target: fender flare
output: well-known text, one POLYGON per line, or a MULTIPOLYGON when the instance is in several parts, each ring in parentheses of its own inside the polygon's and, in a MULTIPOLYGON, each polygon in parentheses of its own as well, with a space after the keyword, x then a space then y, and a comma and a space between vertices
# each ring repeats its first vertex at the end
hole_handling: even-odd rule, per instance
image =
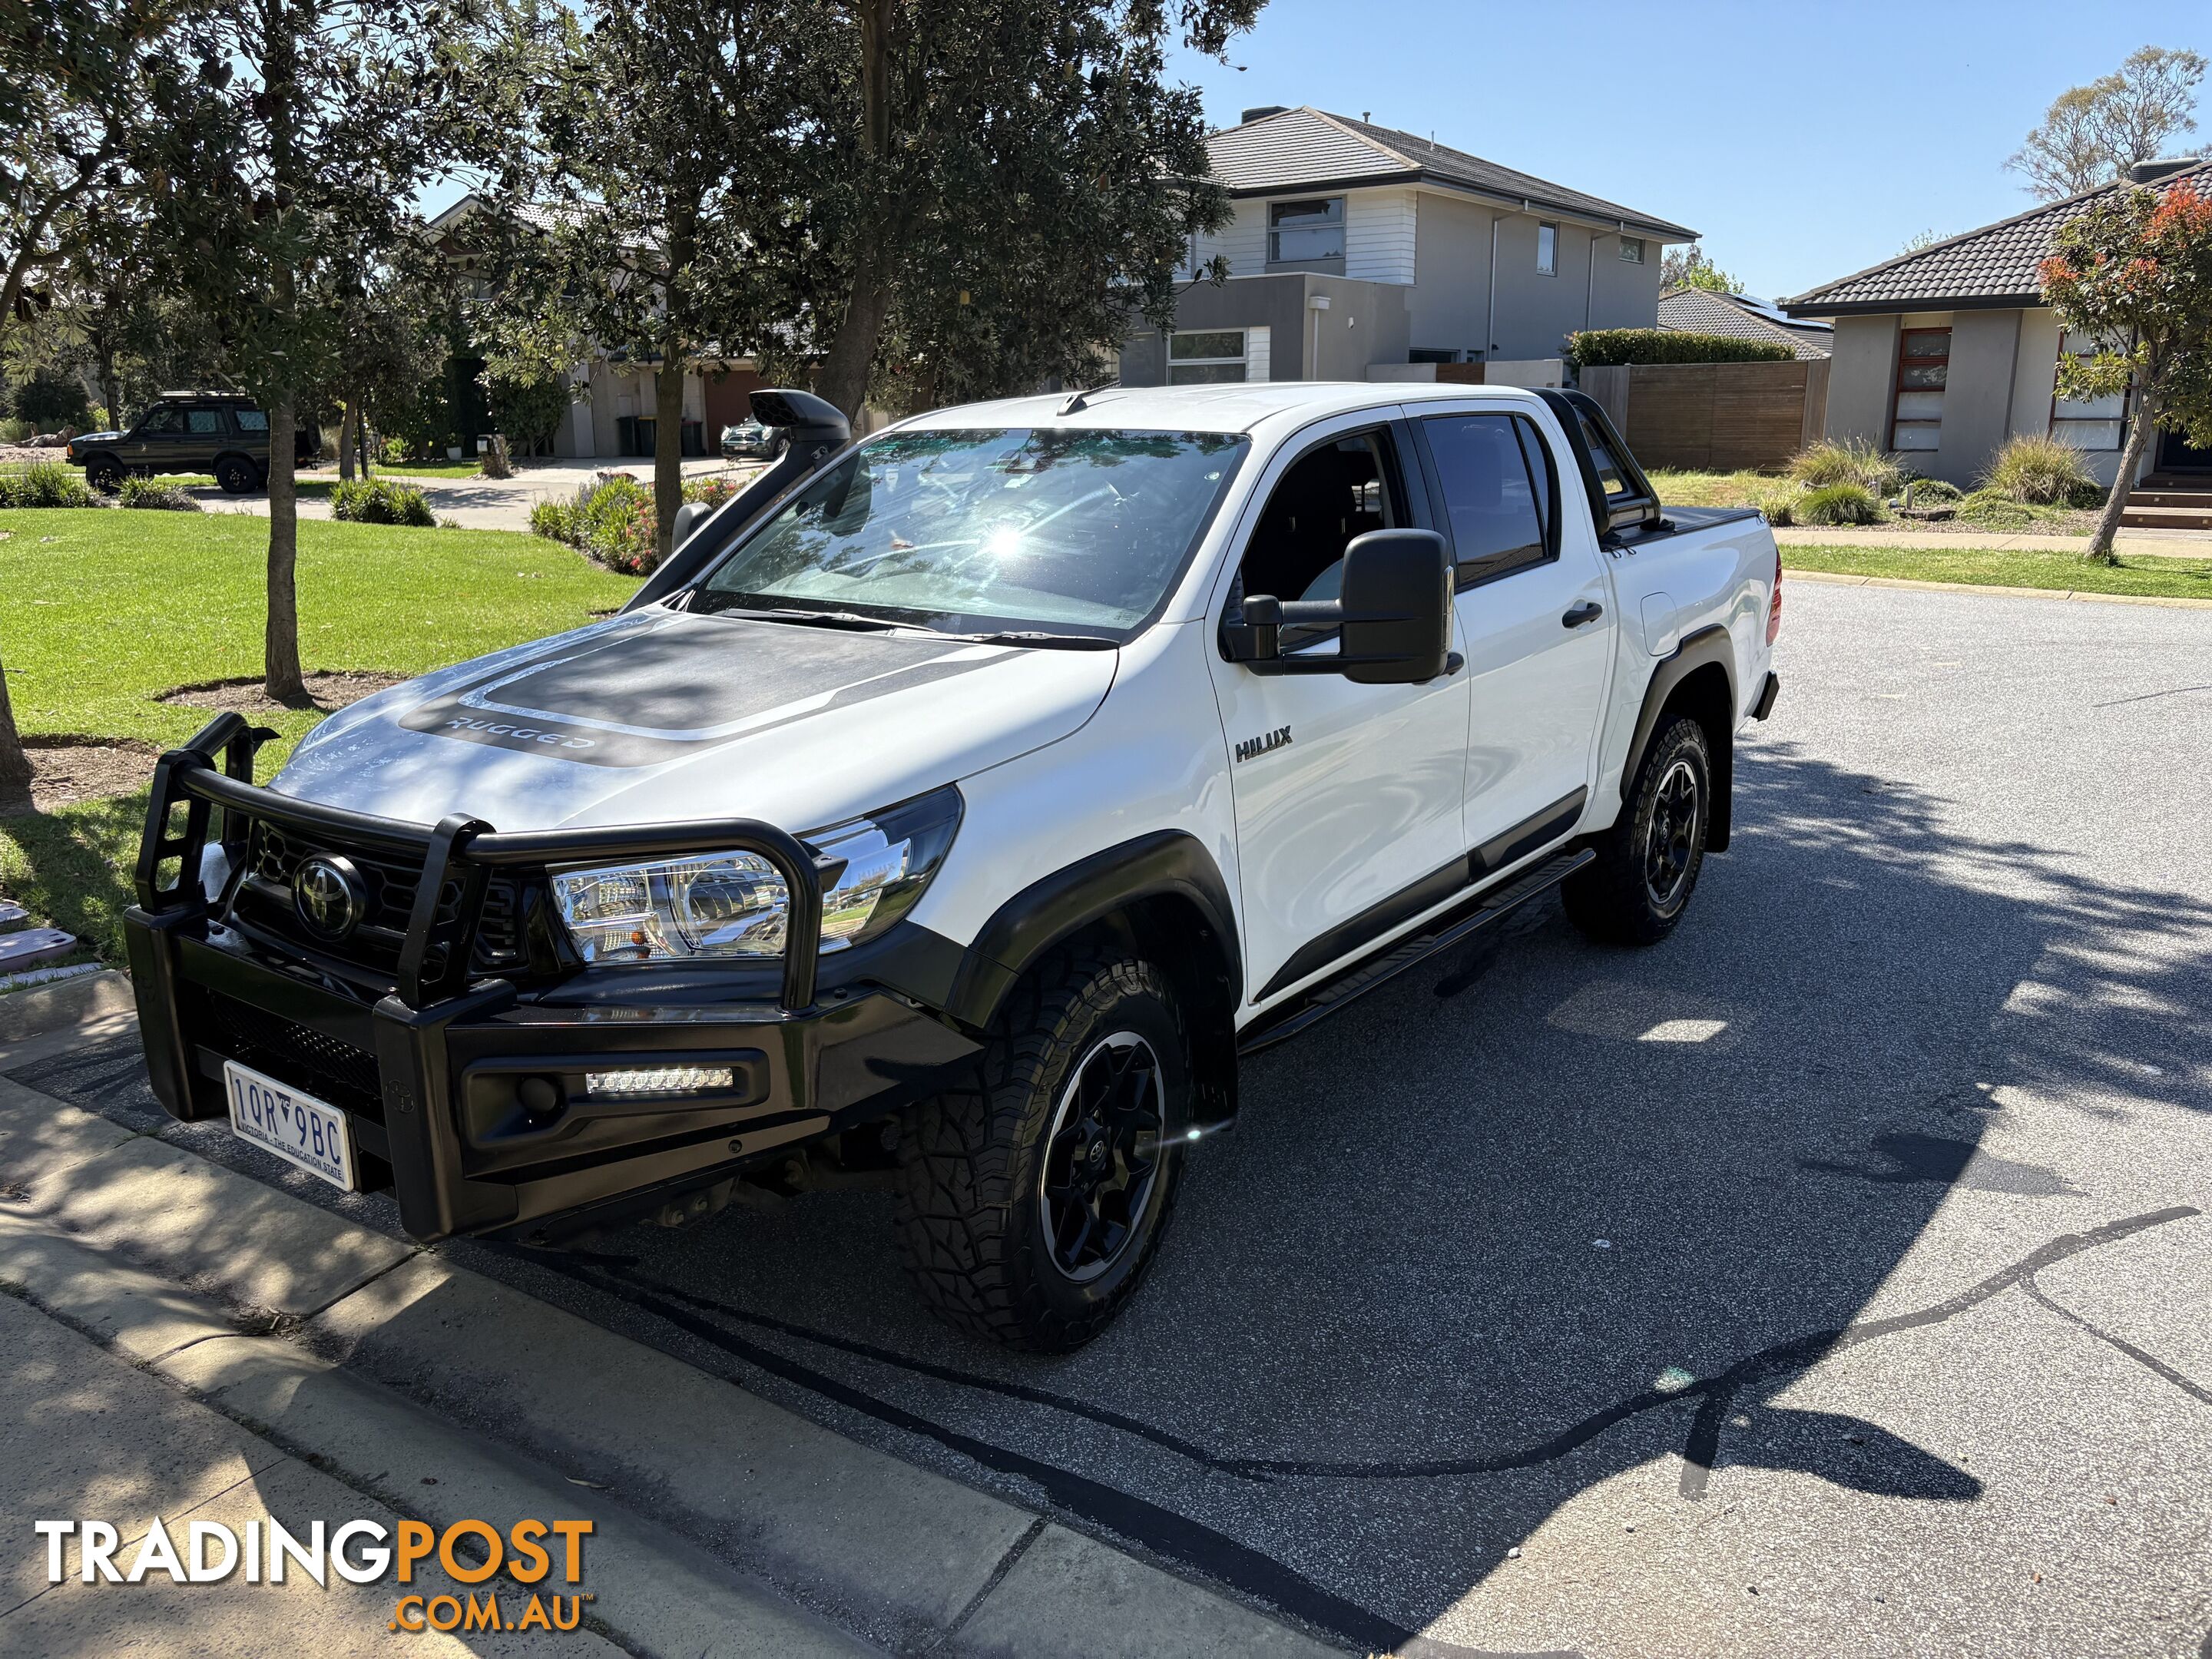
POLYGON ((1089 926, 1145 899, 1174 896, 1191 903, 1221 944, 1231 987, 1242 988, 1243 972, 1234 907, 1216 862, 1200 842, 1185 830, 1159 830, 1102 849, 1034 882, 1005 902, 988 919, 965 951, 944 1012, 975 1030, 987 1028, 1016 981, 1056 944, 1089 926))
POLYGON ((1677 688, 1694 672, 1711 665, 1719 665, 1728 684, 1728 719, 1723 741, 1713 745, 1714 795, 1709 843, 1710 851, 1724 851, 1729 842, 1732 816, 1732 732, 1740 703, 1733 638, 1724 626, 1714 623, 1684 638, 1672 654, 1658 662, 1648 684, 1620 777, 1619 792, 1625 806, 1660 717, 1677 688))

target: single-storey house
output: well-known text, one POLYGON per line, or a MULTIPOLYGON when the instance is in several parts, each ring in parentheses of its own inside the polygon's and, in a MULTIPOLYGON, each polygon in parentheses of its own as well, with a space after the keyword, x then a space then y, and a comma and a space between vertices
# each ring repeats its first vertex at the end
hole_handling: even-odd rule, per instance
POLYGON ((1657 326, 1674 331, 1717 335, 1789 347, 1801 362, 1830 356, 1834 325, 1823 320, 1796 320, 1767 301, 1747 295, 1686 287, 1662 291, 1657 304, 1657 326))
POLYGON ((1208 139, 1212 171, 1231 195, 1234 218, 1218 234, 1194 238, 1171 335, 1140 329, 1121 348, 1121 380, 1129 385, 1230 380, 1407 379, 1407 366, 1485 363, 1501 379, 1512 363, 1560 357, 1567 334, 1584 328, 1655 326, 1662 248, 1696 240, 1696 233, 1669 220, 1499 166, 1412 134, 1305 106, 1247 109, 1243 121, 1208 139), (1217 256, 1231 272, 1223 284, 1193 280, 1217 256))
MULTIPOLYGON (((2212 189, 2212 161, 2192 159, 2139 163, 2129 178, 1895 258, 1780 302, 1792 319, 1829 319, 1835 325, 1825 429, 1832 440, 1863 439, 1903 455, 1926 475, 1971 488, 1998 448, 2014 434, 2050 434, 2079 448, 2100 483, 2114 483, 2131 412, 2121 397, 2075 404, 2057 398, 2056 376, 2062 356, 2094 351, 2094 340, 2063 336, 2055 314, 2040 302, 2037 270, 2064 224, 2119 190, 2190 178, 2212 189)), ((2146 449, 2146 472, 2212 475, 2212 452, 2195 449, 2177 434, 2163 433, 2146 449)))

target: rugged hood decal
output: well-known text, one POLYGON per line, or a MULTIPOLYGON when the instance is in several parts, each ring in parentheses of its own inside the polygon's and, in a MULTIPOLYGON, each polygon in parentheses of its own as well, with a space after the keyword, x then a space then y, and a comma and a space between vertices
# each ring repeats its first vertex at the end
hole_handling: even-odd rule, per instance
POLYGON ((1001 653, 914 635, 878 635, 783 624, 744 624, 665 615, 647 617, 519 664, 511 660, 446 690, 398 718, 405 730, 592 765, 618 768, 651 767, 794 721, 971 672, 1001 653))

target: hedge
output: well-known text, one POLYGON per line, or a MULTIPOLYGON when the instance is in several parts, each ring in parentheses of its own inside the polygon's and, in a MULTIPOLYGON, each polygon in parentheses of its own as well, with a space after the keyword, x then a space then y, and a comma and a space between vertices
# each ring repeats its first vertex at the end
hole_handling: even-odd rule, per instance
POLYGON ((1795 349, 1780 343, 1754 341, 1726 335, 1681 331, 1656 328, 1587 330, 1571 334, 1568 342, 1569 359, 1582 368, 1623 365, 1666 363, 1773 362, 1795 360, 1795 349))

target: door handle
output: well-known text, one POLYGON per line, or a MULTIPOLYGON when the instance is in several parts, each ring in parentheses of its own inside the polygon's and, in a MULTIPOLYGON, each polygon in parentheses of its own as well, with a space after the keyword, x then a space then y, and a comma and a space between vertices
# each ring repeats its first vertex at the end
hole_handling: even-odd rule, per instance
POLYGON ((1596 621, 1603 615, 1603 606, 1595 601, 1584 601, 1571 607, 1564 613, 1561 619, 1564 626, 1571 629, 1596 621))

